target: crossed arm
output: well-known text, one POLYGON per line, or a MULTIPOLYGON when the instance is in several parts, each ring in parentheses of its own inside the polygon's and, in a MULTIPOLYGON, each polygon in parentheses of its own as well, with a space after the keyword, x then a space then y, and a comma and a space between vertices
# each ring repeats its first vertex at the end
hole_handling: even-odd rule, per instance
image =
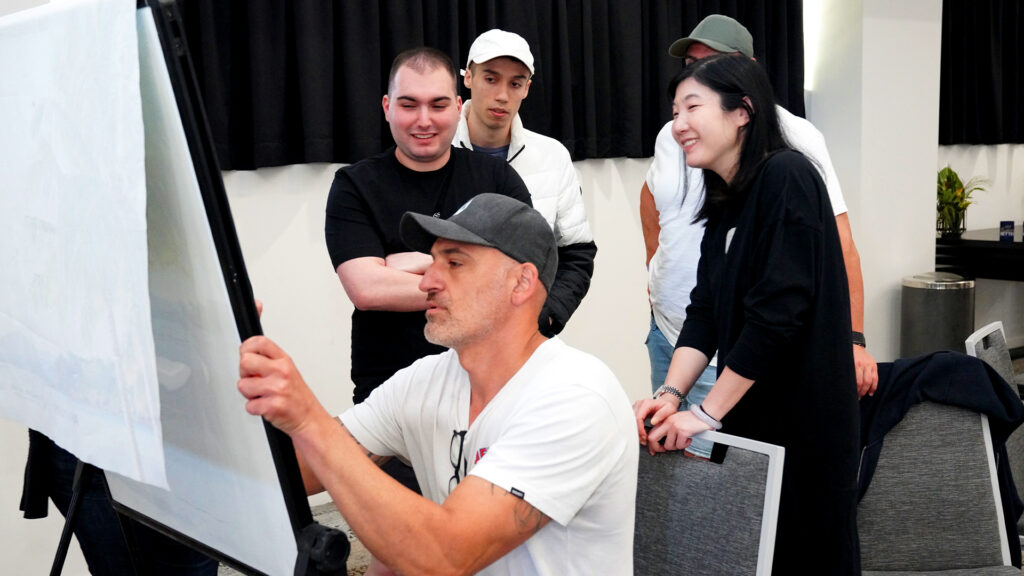
POLYGON ((391 254, 387 258, 371 257, 354 258, 341 263, 337 268, 337 273, 346 293, 356 308, 362 310, 417 311, 426 310, 426 294, 418 288, 424 272, 431 262, 430 255, 415 252, 391 254))
POLYGON ((252 414, 261 415, 290 436, 295 446, 307 491, 313 492, 326 489, 352 529, 374 556, 399 573, 419 573, 469 574, 480 570, 515 548, 546 525, 550 519, 527 502, 478 477, 468 475, 440 506, 407 489, 381 471, 374 460, 339 421, 331 417, 313 395, 289 357, 269 339, 258 336, 245 341, 240 348, 240 377, 238 388, 247 399, 246 410, 252 414))

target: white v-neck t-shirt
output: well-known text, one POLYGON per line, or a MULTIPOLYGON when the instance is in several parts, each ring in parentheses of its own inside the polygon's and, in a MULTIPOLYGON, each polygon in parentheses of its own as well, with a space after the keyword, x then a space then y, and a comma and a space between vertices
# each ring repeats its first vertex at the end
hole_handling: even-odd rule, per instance
POLYGON ((419 360, 384 383, 365 401, 342 414, 341 421, 367 450, 380 456, 399 456, 411 462, 424 496, 439 504, 445 500, 453 472, 452 456, 458 454, 458 438, 452 450, 453 433, 466 430, 462 453, 469 472, 522 498, 553 520, 536 534, 480 574, 607 575, 631 575, 637 473, 638 441, 631 404, 614 375, 601 361, 554 338, 543 343, 481 412, 472 425, 468 426, 470 391, 468 375, 462 368, 454 350, 419 360))

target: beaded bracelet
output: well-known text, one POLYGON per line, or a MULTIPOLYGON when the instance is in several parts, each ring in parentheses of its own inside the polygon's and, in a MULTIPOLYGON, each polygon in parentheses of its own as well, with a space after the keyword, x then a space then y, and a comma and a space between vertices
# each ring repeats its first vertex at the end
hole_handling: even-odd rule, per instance
POLYGON ((690 410, 697 418, 714 430, 720 430, 723 426, 721 422, 708 414, 703 408, 702 405, 691 405, 690 410))

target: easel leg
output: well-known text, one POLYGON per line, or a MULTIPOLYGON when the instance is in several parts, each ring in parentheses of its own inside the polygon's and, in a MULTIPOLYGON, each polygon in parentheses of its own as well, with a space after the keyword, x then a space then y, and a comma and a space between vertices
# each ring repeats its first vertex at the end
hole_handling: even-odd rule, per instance
POLYGON ((72 496, 61 537, 51 570, 50 576, 59 576, 62 571, 73 532, 74 525, 84 492, 91 483, 92 477, 96 470, 92 465, 79 461, 75 473, 72 488, 72 496))

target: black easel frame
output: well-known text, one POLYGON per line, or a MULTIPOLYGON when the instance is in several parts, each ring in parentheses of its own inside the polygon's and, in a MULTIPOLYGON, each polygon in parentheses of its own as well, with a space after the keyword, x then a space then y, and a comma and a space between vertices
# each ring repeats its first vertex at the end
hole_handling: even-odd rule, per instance
MULTIPOLYGON (((241 341, 262 333, 259 317, 213 146, 213 143, 187 46, 179 8, 175 0, 137 0, 137 7, 151 9, 205 209, 241 341)), ((315 524, 308 502, 292 443, 288 436, 264 420, 264 427, 298 550, 295 567, 296 576, 345 574, 349 545, 346 534, 315 524)), ((111 498, 114 509, 123 517, 130 518, 244 573, 260 576, 264 573, 111 498)), ((75 477, 72 500, 51 571, 51 576, 61 573, 80 505, 81 495, 90 476, 102 472, 89 464, 80 462, 75 477)))

